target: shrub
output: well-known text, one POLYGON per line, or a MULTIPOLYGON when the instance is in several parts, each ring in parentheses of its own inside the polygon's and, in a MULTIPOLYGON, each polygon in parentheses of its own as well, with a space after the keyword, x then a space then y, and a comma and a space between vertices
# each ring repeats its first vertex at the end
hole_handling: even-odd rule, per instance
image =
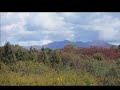
POLYGON ((42 63, 30 61, 18 61, 14 63, 10 65, 9 64, 10 69, 15 72, 20 72, 26 74, 41 74, 49 70, 49 67, 48 67, 41 62, 42 63))
POLYGON ((93 58, 97 60, 99 60, 99 61, 104 59, 104 57, 101 53, 97 53, 93 55, 93 58))

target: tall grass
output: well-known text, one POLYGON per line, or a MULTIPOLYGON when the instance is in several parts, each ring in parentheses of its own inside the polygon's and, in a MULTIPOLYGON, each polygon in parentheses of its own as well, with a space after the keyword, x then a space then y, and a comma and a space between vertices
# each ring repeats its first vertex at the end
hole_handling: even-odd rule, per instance
POLYGON ((0 63, 1 67, 0 72, 0 85, 3 86, 9 85, 12 86, 30 86, 28 85, 37 86, 65 86, 69 85, 73 86, 78 85, 86 86, 91 85, 97 85, 96 78, 91 75, 88 73, 81 71, 77 72, 74 70, 65 70, 58 72, 57 73, 54 69, 47 67, 49 66, 46 66, 42 63, 27 61, 19 61, 17 62, 12 65, 6 65, 2 63, 0 63), (42 71, 42 73, 40 73, 38 72, 42 71))

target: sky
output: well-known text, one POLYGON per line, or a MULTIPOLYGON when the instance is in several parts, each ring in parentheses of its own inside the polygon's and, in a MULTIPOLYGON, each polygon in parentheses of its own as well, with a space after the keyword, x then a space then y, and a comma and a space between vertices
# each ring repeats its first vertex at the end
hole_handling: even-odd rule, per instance
POLYGON ((8 41, 13 44, 17 44, 25 46, 34 45, 42 45, 55 41, 59 41, 68 40, 76 42, 77 41, 81 41, 86 42, 94 40, 102 40, 112 44, 119 45, 120 45, 120 12, 0 12, 0 39, 1 37, 0 45, 4 45, 6 41, 8 41))

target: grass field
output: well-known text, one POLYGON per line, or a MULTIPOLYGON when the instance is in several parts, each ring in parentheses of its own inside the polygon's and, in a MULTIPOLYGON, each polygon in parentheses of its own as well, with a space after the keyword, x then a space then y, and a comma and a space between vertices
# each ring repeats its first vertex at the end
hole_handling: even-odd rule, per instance
POLYGON ((21 61, 17 62, 13 67, 13 65, 9 66, 11 65, 8 66, 2 63, 1 63, 0 80, 0 85, 4 86, 8 85, 13 86, 15 85, 19 86, 30 85, 34 86, 38 85, 43 86, 57 86, 55 85, 59 86, 63 85, 62 86, 72 85, 70 86, 79 85, 85 85, 83 86, 88 85, 86 86, 91 85, 97 85, 96 80, 96 78, 89 74, 81 71, 82 72, 77 72, 73 70, 66 70, 59 72, 57 72, 53 69, 51 69, 44 65, 43 63, 39 63, 35 62, 36 63, 25 61, 21 61), (37 73, 38 71, 36 69, 37 65, 39 69, 39 70, 43 71, 41 73, 37 73), (26 62, 28 65, 27 67, 25 64, 26 62), (25 69, 28 71, 30 72, 26 72, 25 69), (22 68, 19 67, 22 66, 22 68))

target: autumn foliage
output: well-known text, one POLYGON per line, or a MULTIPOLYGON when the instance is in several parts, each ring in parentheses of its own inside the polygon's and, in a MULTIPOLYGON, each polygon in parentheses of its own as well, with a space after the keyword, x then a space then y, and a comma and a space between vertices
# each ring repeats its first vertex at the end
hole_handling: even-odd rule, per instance
POLYGON ((77 47, 71 44, 70 45, 66 45, 64 48, 60 49, 52 50, 54 49, 46 48, 36 49, 31 47, 30 49, 26 49, 18 45, 13 45, 8 42, 4 45, 5 46, 0 47, 0 85, 73 85, 103 85, 101 86, 108 85, 114 85, 112 86, 120 85, 120 80, 97 80, 97 78, 110 78, 114 77, 115 78, 119 78, 120 72, 120 49, 111 48, 95 47, 83 48, 77 47))
POLYGON ((69 45, 67 46, 66 46, 62 49, 61 50, 62 53, 66 52, 70 52, 78 54, 81 54, 85 56, 92 56, 97 53, 101 53, 105 58, 106 59, 108 60, 120 58, 120 54, 118 50, 113 48, 109 48, 97 47, 93 46, 95 47, 84 48, 74 47, 70 45, 69 45))

